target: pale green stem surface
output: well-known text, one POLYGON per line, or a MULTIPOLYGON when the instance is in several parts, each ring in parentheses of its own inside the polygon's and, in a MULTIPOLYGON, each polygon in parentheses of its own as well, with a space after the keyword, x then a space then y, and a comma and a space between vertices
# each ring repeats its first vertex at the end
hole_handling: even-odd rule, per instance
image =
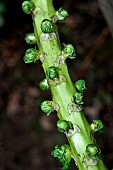
MULTIPOLYGON (((83 112, 75 112, 71 114, 68 113, 68 105, 74 101, 72 101, 72 97, 74 94, 76 89, 75 88, 70 78, 66 64, 59 64, 58 66, 61 70, 59 71, 60 75, 64 76, 66 80, 60 84, 55 86, 51 85, 50 84, 50 88, 52 95, 53 102, 57 103, 59 106, 58 116, 60 120, 61 119, 70 121, 75 125, 76 125, 80 128, 80 132, 76 132, 73 136, 69 137, 67 137, 70 145, 72 154, 75 160, 76 160, 77 166, 79 170, 85 170, 85 169, 82 162, 83 162, 84 155, 86 148, 87 145, 93 142, 91 136, 91 130, 90 126, 85 117, 83 112)), ((47 55, 42 65, 45 73, 46 73, 46 69, 51 66, 54 66, 56 60, 58 56, 60 56, 62 53, 59 40, 56 23, 55 26, 55 30, 56 36, 57 38, 53 40, 42 40, 40 37, 42 33, 41 28, 41 23, 44 19, 48 19, 50 20, 52 16, 54 16, 56 13, 55 9, 54 9, 52 0, 32 0, 36 7, 34 14, 32 15, 34 27, 35 37, 36 35, 38 47, 40 52, 43 52, 47 55)), ((102 160, 99 160, 98 164, 94 166, 88 166, 87 170, 106 170, 106 168, 102 160)))

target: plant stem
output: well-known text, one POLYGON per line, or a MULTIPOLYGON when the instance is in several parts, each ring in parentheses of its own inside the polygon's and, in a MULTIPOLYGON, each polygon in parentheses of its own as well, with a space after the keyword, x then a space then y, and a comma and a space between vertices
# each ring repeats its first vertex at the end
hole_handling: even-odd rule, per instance
POLYGON ((32 16, 33 20, 34 28, 35 35, 37 39, 38 48, 40 53, 44 53, 46 54, 46 58, 44 60, 42 64, 45 73, 46 75, 46 70, 51 66, 55 66, 56 62, 58 65, 59 70, 59 74, 61 77, 61 82, 57 84, 55 84, 48 79, 48 77, 47 77, 52 95, 53 102, 58 104, 59 108, 58 113, 58 118, 62 120, 66 120, 72 122, 72 124, 79 128, 80 131, 78 131, 71 136, 67 136, 68 141, 71 148, 72 155, 76 163, 79 170, 86 170, 84 169, 93 170, 106 170, 106 168, 101 159, 98 162, 95 166, 86 164, 86 168, 84 164, 84 159, 86 150, 86 146, 94 141, 94 137, 91 137, 91 128, 85 117, 83 112, 81 111, 70 111, 69 106, 69 105, 74 103, 73 100, 72 96, 73 96, 76 90, 74 84, 73 84, 69 75, 66 63, 57 63, 57 58, 62 55, 62 52, 60 44, 58 35, 57 26, 58 25, 54 24, 54 32, 50 35, 54 36, 54 38, 50 40, 49 38, 47 41, 47 37, 43 37, 49 34, 43 34, 41 28, 41 24, 44 19, 48 19, 51 20, 51 17, 55 16, 56 12, 53 6, 53 4, 52 0, 32 0, 32 1, 35 5, 35 11, 34 11, 32 16))

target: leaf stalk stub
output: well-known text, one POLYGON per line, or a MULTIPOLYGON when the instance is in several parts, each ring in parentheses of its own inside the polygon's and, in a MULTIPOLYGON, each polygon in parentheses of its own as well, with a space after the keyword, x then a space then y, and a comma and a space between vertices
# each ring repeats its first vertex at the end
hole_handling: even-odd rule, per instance
POLYGON ((48 41, 57 40, 57 37, 55 33, 42 33, 40 36, 40 42, 44 41, 48 41))
POLYGON ((76 125, 74 123, 73 128, 74 129, 70 129, 67 131, 65 133, 68 138, 72 137, 75 133, 80 133, 81 132, 80 128, 76 125))
POLYGON ((59 64, 65 64, 66 57, 65 59, 64 54, 64 52, 62 50, 62 54, 59 56, 57 58, 54 65, 56 66, 54 67, 58 67, 59 64))
POLYGON ((68 106, 68 111, 69 115, 74 114, 74 113, 82 111, 83 107, 82 109, 82 106, 74 103, 70 103, 68 106))
POLYGON ((42 10, 38 7, 36 7, 33 12, 33 18, 35 19, 37 15, 41 15, 42 14, 42 10))

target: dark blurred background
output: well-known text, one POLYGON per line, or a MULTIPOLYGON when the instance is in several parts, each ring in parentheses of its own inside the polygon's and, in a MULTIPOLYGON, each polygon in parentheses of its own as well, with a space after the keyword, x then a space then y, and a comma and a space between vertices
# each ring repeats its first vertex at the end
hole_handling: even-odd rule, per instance
MULTIPOLYGON (((51 156, 51 152, 56 144, 62 145, 67 142, 64 134, 59 133, 56 127, 57 118, 56 113, 53 114, 48 117, 40 111, 40 104, 43 100, 52 98, 50 92, 44 92, 39 89, 39 82, 45 77, 40 62, 36 64, 25 64, 23 61, 23 56, 27 48, 32 47, 25 43, 24 38, 26 33, 33 32, 33 28, 31 16, 23 13, 21 7, 22 0, 16 1, 0 0, 0 170, 44 170, 48 169, 53 170, 57 170, 61 168, 60 164, 56 159, 51 156)), ((113 167, 112 163, 113 157, 113 77, 113 26, 113 5, 111 0, 62 0, 60 1, 54 0, 54 5, 56 10, 61 6, 68 10, 70 15, 64 22, 58 23, 61 43, 71 43, 76 47, 77 58, 74 60, 67 60, 69 71, 74 83, 78 79, 86 79, 87 91, 85 95, 84 111, 90 123, 91 123, 93 119, 101 119, 104 123, 105 127, 103 133, 97 136, 97 140, 102 150, 102 156, 109 170, 113 167)), ((76 170, 73 160, 70 167, 70 170, 76 170)))

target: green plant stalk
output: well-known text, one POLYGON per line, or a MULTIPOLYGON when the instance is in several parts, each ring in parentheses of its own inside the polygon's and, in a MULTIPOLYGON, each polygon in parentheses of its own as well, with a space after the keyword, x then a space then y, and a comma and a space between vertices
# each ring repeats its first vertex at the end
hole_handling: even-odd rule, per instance
MULTIPOLYGON (((66 120, 72 122, 72 124, 77 126, 78 128, 79 126, 80 131, 75 133, 70 137, 67 136, 68 141, 71 149, 73 159, 74 159, 77 166, 79 170, 86 170, 84 169, 93 170, 106 170, 106 168, 101 158, 95 166, 89 165, 85 167, 83 161, 84 163, 84 159, 86 150, 86 146, 94 141, 94 137, 92 137, 91 132, 91 128, 84 115, 83 111, 74 111, 70 113, 69 112, 69 104, 73 103, 73 101, 72 97, 75 93, 76 89, 69 75, 66 63, 62 64, 61 62, 59 65, 58 63, 58 68, 60 68, 59 73, 63 80, 58 84, 54 85, 54 82, 51 82, 48 77, 46 77, 49 83, 50 90, 52 94, 52 98, 53 102, 58 104, 59 108, 58 113, 57 111, 58 118, 62 120, 66 120)), ((40 53, 44 53, 46 54, 46 58, 44 60, 42 64, 45 73, 46 75, 46 71, 50 66, 54 66, 57 60, 57 57, 62 55, 62 52, 59 40, 58 33, 57 25, 54 23, 54 32, 56 37, 50 40, 47 40, 47 38, 44 38, 44 34, 42 32, 41 28, 41 24, 44 19, 48 19, 51 20, 51 17, 56 15, 56 12, 53 6, 53 4, 52 0, 32 0, 35 6, 35 9, 32 15, 33 23, 34 27, 34 31, 37 41, 39 52, 40 53)))

